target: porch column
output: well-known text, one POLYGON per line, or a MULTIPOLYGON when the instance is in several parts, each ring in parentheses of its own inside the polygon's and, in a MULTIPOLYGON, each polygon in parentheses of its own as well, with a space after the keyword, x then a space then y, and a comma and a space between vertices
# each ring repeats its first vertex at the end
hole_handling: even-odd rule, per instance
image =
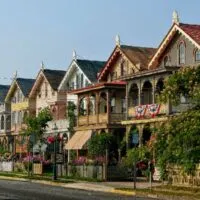
POLYGON ((88 93, 87 98, 87 105, 86 109, 87 119, 87 125, 89 125, 89 114, 90 114, 89 110, 90 102, 90 97, 88 93))
POLYGON ((126 114, 125 119, 128 120, 128 110, 129 106, 128 103, 129 97, 128 88, 128 84, 126 84, 126 98, 125 96, 126 100, 126 114))
POLYGON ((141 105, 141 98, 142 88, 141 79, 140 82, 138 85, 139 85, 138 92, 138 105, 141 105))
POLYGON ((7 128, 7 124, 6 121, 7 123, 7 118, 5 117, 7 117, 5 113, 4 116, 4 132, 6 133, 7 128))
POLYGON ((143 146, 143 133, 144 125, 137 125, 137 128, 139 132, 139 147, 143 146))
POLYGON ((106 93, 107 97, 107 122, 109 125, 110 121, 110 92, 108 89, 106 93))
POLYGON ((98 91, 96 94, 95 108, 96 118, 97 116, 96 120, 97 125, 99 122, 99 107, 100 99, 98 91))
POLYGON ((172 105, 170 100, 168 100, 168 102, 166 104, 166 114, 168 115, 172 113, 172 105))
POLYGON ((80 105, 80 98, 78 94, 77 103, 77 126, 79 126, 79 115, 80 107, 79 109, 80 105))
POLYGON ((155 92, 156 88, 154 87, 156 87, 155 83, 155 79, 154 78, 151 82, 152 86, 152 102, 154 105, 155 101, 155 92))
POLYGON ((131 126, 132 125, 127 125, 126 128, 126 152, 130 147, 129 134, 130 134, 131 126))

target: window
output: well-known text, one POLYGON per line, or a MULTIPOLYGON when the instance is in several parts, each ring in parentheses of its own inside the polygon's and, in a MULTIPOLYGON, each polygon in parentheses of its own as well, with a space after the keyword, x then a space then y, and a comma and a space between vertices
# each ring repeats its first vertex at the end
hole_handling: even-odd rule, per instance
POLYGON ((71 82, 70 90, 76 89, 74 87, 74 82, 71 82))
POLYGON ((185 64, 185 45, 182 41, 179 45, 179 64, 185 64))
POLYGON ((46 81, 45 83, 45 97, 49 96, 48 95, 48 86, 46 81))
POLYGON ((112 99, 111 97, 111 113, 115 113, 116 111, 116 101, 114 96, 112 99))
POLYGON ((164 59, 164 67, 168 66, 169 57, 167 56, 165 56, 164 59))
POLYGON ((122 61, 120 66, 121 68, 121 76, 124 76, 125 74, 125 68, 124 61, 122 61))
POLYGON ((117 77, 117 72, 111 72, 111 81, 116 79, 117 77))
POLYGON ((126 112, 126 100, 125 99, 121 99, 121 112, 124 113, 126 112))
POLYGON ((76 76, 76 88, 77 90, 80 86, 80 79, 78 73, 76 76))
POLYGON ((82 73, 81 75, 81 82, 80 87, 83 88, 84 78, 82 73))
POLYGON ((86 79, 85 82, 85 87, 89 86, 89 83, 86 79))
POLYGON ((195 53, 195 62, 200 62, 200 50, 196 50, 195 53))

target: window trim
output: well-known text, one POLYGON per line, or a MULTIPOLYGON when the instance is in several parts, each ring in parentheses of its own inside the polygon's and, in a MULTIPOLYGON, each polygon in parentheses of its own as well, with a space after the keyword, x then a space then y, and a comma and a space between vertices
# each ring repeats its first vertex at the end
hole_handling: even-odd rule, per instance
POLYGON ((178 65, 184 65, 186 62, 186 45, 184 40, 181 40, 178 44, 178 65), (184 62, 181 62, 181 57, 180 48, 182 44, 184 48, 184 62))
POLYGON ((194 59, 195 63, 199 63, 200 62, 200 58, 199 56, 199 60, 195 59, 198 58, 196 56, 198 51, 200 56, 200 50, 200 49, 197 49, 197 47, 194 51, 194 59))

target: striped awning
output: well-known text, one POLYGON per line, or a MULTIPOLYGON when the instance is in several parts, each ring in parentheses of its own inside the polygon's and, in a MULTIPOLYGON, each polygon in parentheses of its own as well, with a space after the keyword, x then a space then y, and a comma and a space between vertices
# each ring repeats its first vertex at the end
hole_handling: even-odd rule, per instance
POLYGON ((76 150, 83 149, 83 148, 86 143, 90 138, 92 134, 92 130, 86 130, 84 131, 79 131, 75 132, 75 133, 67 143, 65 146, 65 149, 70 150, 76 150))

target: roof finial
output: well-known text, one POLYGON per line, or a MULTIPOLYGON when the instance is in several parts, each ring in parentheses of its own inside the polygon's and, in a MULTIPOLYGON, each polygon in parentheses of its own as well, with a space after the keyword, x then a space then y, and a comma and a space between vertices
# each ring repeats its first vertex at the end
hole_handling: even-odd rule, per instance
POLYGON ((77 58, 76 51, 74 49, 72 54, 73 60, 76 60, 77 58))
POLYGON ((42 60, 41 65, 41 70, 44 71, 45 66, 42 60))
POLYGON ((16 70, 13 75, 13 79, 17 79, 18 74, 17 71, 18 70, 16 70))
POLYGON ((173 25, 174 23, 178 25, 179 25, 179 18, 178 13, 175 9, 175 11, 173 11, 172 20, 173 25))
POLYGON ((117 34, 115 38, 115 42, 117 46, 120 46, 120 36, 117 34))

